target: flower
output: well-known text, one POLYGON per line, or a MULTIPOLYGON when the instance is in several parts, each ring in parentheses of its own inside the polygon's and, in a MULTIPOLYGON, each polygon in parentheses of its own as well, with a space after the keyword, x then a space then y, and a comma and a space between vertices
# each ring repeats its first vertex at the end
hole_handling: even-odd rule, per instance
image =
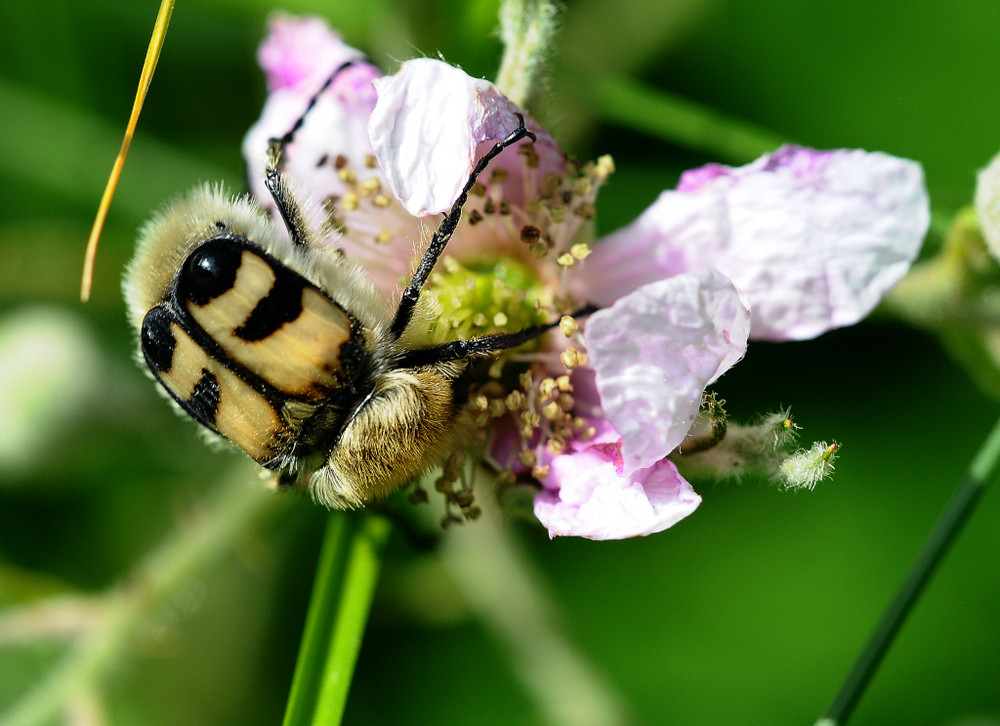
POLYGON ((451 208, 480 155, 516 128, 519 112, 538 139, 504 151, 480 178, 440 268, 425 291, 426 308, 436 311, 427 337, 470 336, 497 329, 518 330, 596 303, 601 308, 584 320, 568 320, 527 353, 516 386, 499 377, 482 383, 469 405, 476 423, 492 433, 491 458, 512 475, 533 479, 539 488, 533 511, 551 533, 609 540, 663 531, 695 510, 701 500, 668 458, 688 435, 708 386, 745 355, 748 337, 776 340, 806 339, 862 319, 908 268, 919 249, 930 218, 920 165, 884 154, 861 151, 817 151, 789 145, 740 169, 713 164, 684 174, 676 190, 666 191, 633 223, 592 244, 589 237, 597 192, 614 168, 608 157, 583 165, 568 158, 545 130, 489 83, 432 58, 406 61, 395 75, 384 76, 315 19, 277 18, 259 56, 272 90, 261 117, 243 144, 255 196, 270 207, 262 179, 266 139, 286 133, 340 62, 356 61, 332 80, 286 149, 286 175, 327 212, 314 222, 334 226, 341 234, 330 242, 368 270, 374 284, 390 296, 409 278, 417 242, 428 237, 426 218, 451 208), (329 62, 325 73, 314 69, 316 56, 329 62))

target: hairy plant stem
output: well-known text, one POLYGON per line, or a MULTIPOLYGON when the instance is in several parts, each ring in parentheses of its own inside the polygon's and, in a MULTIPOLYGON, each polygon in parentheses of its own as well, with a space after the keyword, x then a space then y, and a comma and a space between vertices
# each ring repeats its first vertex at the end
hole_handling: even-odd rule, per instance
POLYGON ((503 0, 499 13, 500 23, 499 33, 504 49, 496 82, 498 89, 522 108, 526 108, 538 86, 538 82, 556 30, 557 7, 547 0, 503 0))

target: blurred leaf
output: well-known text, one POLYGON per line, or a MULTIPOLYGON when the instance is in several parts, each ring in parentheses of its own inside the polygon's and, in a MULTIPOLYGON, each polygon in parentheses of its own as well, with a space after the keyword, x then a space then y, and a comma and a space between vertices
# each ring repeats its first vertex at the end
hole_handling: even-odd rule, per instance
MULTIPOLYGON (((120 128, 78 107, 74 107, 5 80, 0 80, 0 105, 5 109, 0 118, 0 136, 9 139, 37 139, 31 143, 10 143, 0 158, 0 171, 8 178, 32 182, 47 193, 77 203, 92 204, 95 211, 103 187, 119 147, 127 118, 122 117, 120 128), (106 166, 97 166, 94 159, 106 159, 106 166)), ((227 180, 237 190, 242 184, 231 172, 215 168, 182 151, 144 137, 141 130, 137 136, 112 208, 112 215, 141 219, 160 206, 165 198, 185 190, 198 180, 227 180)))

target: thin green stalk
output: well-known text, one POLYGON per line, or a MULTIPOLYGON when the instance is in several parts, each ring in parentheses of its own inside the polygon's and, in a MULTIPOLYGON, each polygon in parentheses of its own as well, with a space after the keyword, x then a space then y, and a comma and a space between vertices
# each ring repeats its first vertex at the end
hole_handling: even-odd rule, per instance
POLYGON ((565 632, 558 609, 547 592, 543 580, 533 568, 494 506, 484 497, 479 500, 483 513, 475 522, 463 527, 454 527, 443 541, 442 557, 464 598, 495 637, 512 666, 511 670, 537 706, 539 722, 552 726, 620 726, 635 722, 626 703, 606 676, 565 632))
POLYGON ((707 152, 720 161, 731 163, 744 163, 776 149, 789 140, 769 130, 733 118, 708 107, 672 94, 662 89, 649 87, 629 77, 612 73, 594 74, 574 78, 574 72, 564 66, 558 70, 572 81, 573 91, 581 94, 588 107, 604 119, 684 147, 707 152))
POLYGON ((903 584, 864 648, 840 690, 823 717, 815 726, 841 726, 849 718, 910 611, 952 542, 954 541, 976 506, 986 487, 1000 471, 1000 421, 998 421, 971 464, 967 473, 932 532, 903 584))
POLYGON ((76 699, 94 688, 119 660, 138 634, 182 588, 186 587, 197 573, 203 572, 229 551, 236 536, 263 515, 277 509, 282 499, 258 486, 246 467, 240 466, 236 472, 191 520, 178 527, 170 538, 135 571, 97 600, 103 614, 97 626, 77 643, 64 658, 0 719, 0 726, 32 726, 50 722, 76 699))
POLYGON ((321 554, 283 726, 334 726, 341 721, 379 573, 382 551, 390 531, 389 521, 370 513, 334 512, 330 516, 321 554))

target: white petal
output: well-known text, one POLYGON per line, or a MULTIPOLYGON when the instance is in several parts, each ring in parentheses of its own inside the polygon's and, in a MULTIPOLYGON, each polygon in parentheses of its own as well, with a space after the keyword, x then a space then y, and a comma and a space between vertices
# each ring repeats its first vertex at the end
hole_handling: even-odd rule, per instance
POLYGON ((647 467, 667 456, 684 439, 700 406, 703 390, 744 355, 750 323, 750 315, 732 284, 718 272, 708 269, 669 278, 644 286, 591 316, 584 334, 604 413, 624 439, 623 458, 626 473, 647 467))
MULTIPOLYGON (((282 168, 289 181, 305 190, 316 200, 344 195, 348 188, 339 176, 335 161, 341 156, 354 169, 376 176, 379 171, 366 168, 366 158, 373 154, 367 134, 368 119, 375 101, 372 79, 379 75, 378 70, 369 64, 360 64, 344 70, 335 80, 333 85, 317 99, 305 122, 285 150, 282 168)), ((283 136, 304 112, 312 95, 297 90, 283 89, 268 94, 260 119, 249 130, 243 141, 243 153, 248 165, 248 174, 253 194, 266 206, 272 203, 264 184, 264 171, 269 140, 283 136)))
POLYGON ((629 477, 623 477, 617 472, 613 463, 594 453, 582 452, 553 458, 545 488, 537 495, 534 504, 535 515, 548 530, 551 536, 575 536, 598 540, 608 540, 650 535, 664 530, 691 514, 700 504, 701 498, 679 474, 671 461, 662 461, 629 477))
POLYGON ((853 150, 818 152, 797 147, 786 147, 738 170, 714 164, 686 174, 678 190, 665 192, 634 223, 596 244, 577 284, 591 291, 588 299, 612 298, 653 279, 711 265, 730 278, 754 308, 753 337, 762 340, 808 339, 836 327, 853 324, 869 313, 888 290, 905 274, 920 248, 929 222, 929 205, 920 165, 884 154, 853 150))
POLYGON ((441 61, 424 58, 405 62, 398 73, 375 81, 378 99, 370 120, 369 133, 375 153, 392 190, 408 212, 416 217, 447 211, 456 200, 480 154, 479 147, 482 142, 501 140, 517 128, 518 107, 487 81, 470 77, 460 70, 441 61))

